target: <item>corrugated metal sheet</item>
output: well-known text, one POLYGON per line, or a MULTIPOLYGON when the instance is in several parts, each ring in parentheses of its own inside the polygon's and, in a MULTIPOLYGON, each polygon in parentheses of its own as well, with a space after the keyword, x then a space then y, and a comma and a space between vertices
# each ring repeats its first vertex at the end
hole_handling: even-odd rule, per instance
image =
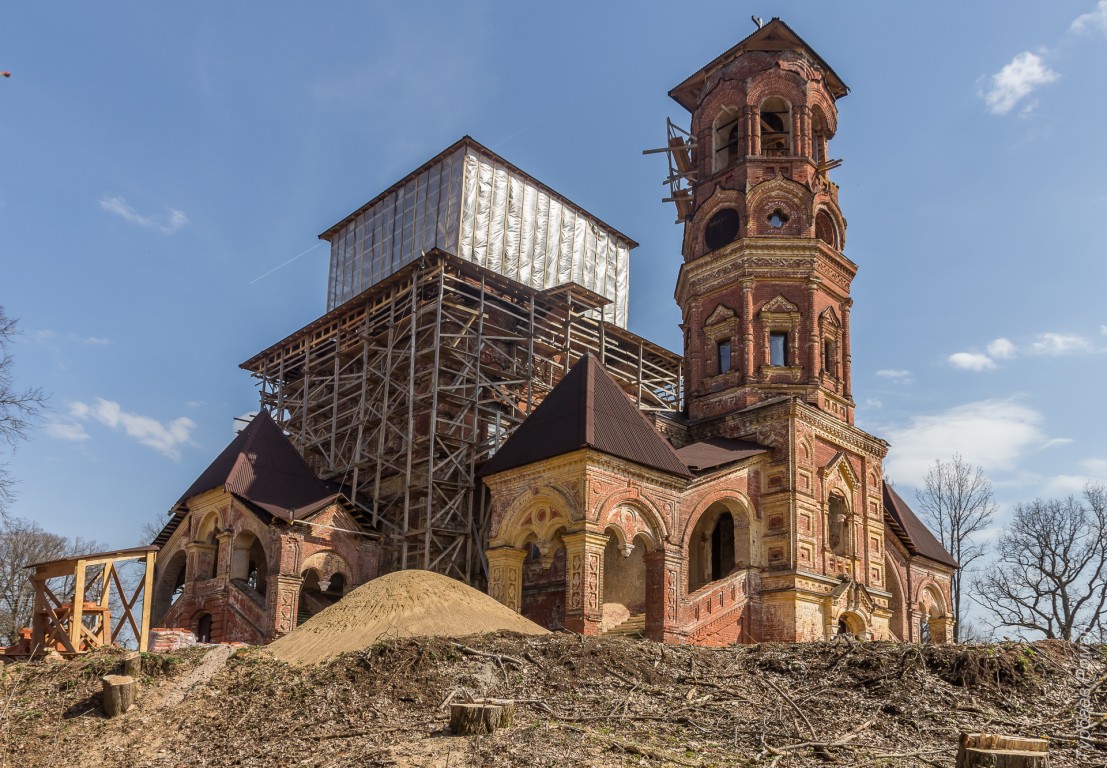
POLYGON ((268 414, 262 410, 232 441, 185 492, 174 506, 175 511, 191 498, 206 491, 222 488, 280 518, 292 519, 317 509, 323 502, 339 497, 334 489, 318 478, 268 414))
POLYGON ((959 564, 915 514, 903 499, 886 482, 883 486, 883 497, 885 512, 892 518, 893 529, 911 552, 943 564, 958 568, 959 564))
POLYGON ((392 187, 323 235, 331 244, 328 309, 333 309, 418 258, 421 253, 437 248, 541 291, 573 281, 609 299, 612 303, 600 310, 606 320, 626 328, 629 287, 629 252, 637 244, 467 137, 392 187))
POLYGON ((692 471, 706 471, 768 452, 768 448, 755 442, 718 437, 699 442, 692 443, 676 450, 678 456, 692 471))
POLYGON ((692 476, 671 445, 660 436, 593 355, 585 354, 525 421, 520 424, 501 448, 481 470, 481 475, 489 475, 584 448, 590 448, 642 465, 684 477, 692 476))

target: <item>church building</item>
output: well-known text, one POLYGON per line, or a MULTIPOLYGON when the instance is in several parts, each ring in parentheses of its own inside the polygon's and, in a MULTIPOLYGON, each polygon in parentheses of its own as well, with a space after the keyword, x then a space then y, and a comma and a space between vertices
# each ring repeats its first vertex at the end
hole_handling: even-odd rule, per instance
POLYGON ((668 147, 689 187, 673 194, 684 223, 683 262, 675 291, 684 329, 684 412, 643 417, 593 356, 584 357, 514 433, 482 471, 492 496, 492 528, 487 551, 491 595, 540 622, 588 634, 627 630, 668 642, 716 645, 740 642, 823 640, 841 632, 878 639, 951 639, 950 579, 957 564, 882 477, 888 443, 855 427, 850 364, 851 283, 858 267, 844 255, 846 228, 827 148, 838 127, 837 102, 848 90, 835 71, 784 22, 774 19, 673 89, 669 95, 691 113, 691 132, 668 147))
POLYGON ((863 638, 946 641, 952 638, 951 578, 958 565, 882 476, 889 443, 855 426, 851 374, 851 284, 858 267, 844 254, 846 230, 828 147, 838 128, 837 103, 849 90, 832 68, 785 23, 775 18, 669 92, 692 117, 687 133, 669 125, 670 192, 684 230, 683 261, 675 289, 684 341, 682 357, 628 331, 629 258, 635 242, 467 136, 319 235, 331 245, 327 313, 241 364, 260 381, 261 412, 183 494, 159 536, 153 621, 215 641, 269 642, 377 575, 407 568, 430 569, 471 584, 546 627, 707 645, 824 640, 844 632, 863 638))

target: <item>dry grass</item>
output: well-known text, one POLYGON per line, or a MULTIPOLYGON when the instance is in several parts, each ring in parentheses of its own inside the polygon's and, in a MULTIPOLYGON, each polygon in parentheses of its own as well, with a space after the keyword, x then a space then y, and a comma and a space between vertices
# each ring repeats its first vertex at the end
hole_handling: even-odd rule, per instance
MULTIPOLYGON (((116 661, 108 652, 59 665, 15 664, 6 668, 0 766, 55 766, 68 751, 81 751, 87 763, 126 766, 449 766, 595 766, 638 765, 727 766, 952 766, 959 731, 984 730, 1027 736, 1073 735, 1078 697, 1076 649, 1064 643, 939 646, 846 642, 745 646, 716 650, 559 634, 541 637, 487 636, 458 643, 444 638, 389 641, 318 666, 292 667, 257 649, 240 650, 221 671, 175 706, 154 710, 148 705, 114 721, 104 720, 98 713, 98 678, 116 661), (486 737, 460 738, 442 732, 447 718, 440 704, 461 691, 520 699, 514 728, 486 737)), ((198 650, 172 657, 150 655, 143 661, 147 703, 199 663, 198 650)), ((1105 765, 1107 753, 1064 739, 1050 744, 1053 768, 1105 765)), ((1106 709, 1098 685, 1107 670, 1102 649, 1093 649, 1084 668, 1094 712, 1106 709)), ((1092 737, 1104 738, 1104 728, 1095 725, 1092 737)))

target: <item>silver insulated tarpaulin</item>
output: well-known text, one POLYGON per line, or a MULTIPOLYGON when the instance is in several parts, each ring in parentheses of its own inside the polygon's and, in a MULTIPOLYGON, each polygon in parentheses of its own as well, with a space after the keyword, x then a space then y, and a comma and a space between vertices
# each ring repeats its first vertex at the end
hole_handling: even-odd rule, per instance
POLYGON ((612 301, 602 309, 604 319, 626 328, 629 284, 629 252, 637 244, 467 137, 392 187, 321 236, 331 243, 328 310, 337 307, 435 247, 539 290, 574 282, 612 301))

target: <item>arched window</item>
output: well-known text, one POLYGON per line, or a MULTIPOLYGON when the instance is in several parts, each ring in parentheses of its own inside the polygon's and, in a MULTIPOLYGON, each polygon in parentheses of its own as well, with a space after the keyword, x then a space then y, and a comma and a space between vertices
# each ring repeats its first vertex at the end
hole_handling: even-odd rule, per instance
POLYGON ((717 172, 734 164, 738 160, 740 142, 742 137, 741 122, 739 111, 731 107, 723 107, 713 124, 713 160, 712 171, 717 172))
POLYGON ((848 511, 845 499, 837 494, 833 494, 829 497, 828 508, 828 546, 836 555, 845 556, 849 554, 849 532, 848 511))
POLYGON ((819 165, 823 163, 827 160, 828 142, 826 123, 821 111, 817 108, 812 110, 812 158, 815 164, 819 165))
POLYGON ((344 594, 346 586, 346 578, 340 573, 336 573, 331 576, 328 587, 327 592, 333 595, 340 596, 344 594))
POLYGON ((836 250, 840 250, 840 242, 838 234, 838 230, 831 215, 825 210, 820 210, 816 215, 815 231, 816 237, 829 245, 836 250))
POLYGON ((789 103, 780 97, 772 97, 761 103, 759 121, 761 155, 771 157, 784 157, 792 154, 791 107, 789 103))

